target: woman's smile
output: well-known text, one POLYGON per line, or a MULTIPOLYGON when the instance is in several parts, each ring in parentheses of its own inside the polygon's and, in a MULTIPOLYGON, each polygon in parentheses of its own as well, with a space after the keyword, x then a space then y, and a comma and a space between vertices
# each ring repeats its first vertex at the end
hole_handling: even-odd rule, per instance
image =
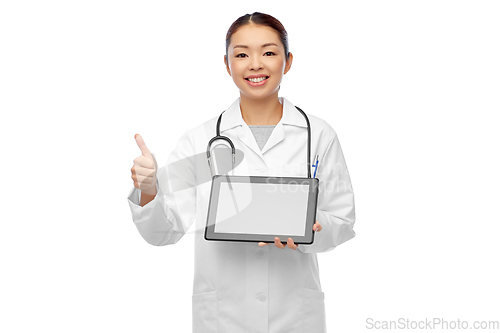
POLYGON ((268 81, 269 77, 270 76, 262 75, 252 75, 250 76, 245 78, 245 79, 249 84, 249 85, 254 87, 263 85, 268 81))

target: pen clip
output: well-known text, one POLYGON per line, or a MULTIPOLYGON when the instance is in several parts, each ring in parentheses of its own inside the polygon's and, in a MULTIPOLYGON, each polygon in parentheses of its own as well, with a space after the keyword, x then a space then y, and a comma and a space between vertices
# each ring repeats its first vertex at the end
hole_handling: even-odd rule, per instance
POLYGON ((315 159, 313 167, 315 168, 313 178, 315 178, 319 162, 319 155, 315 155, 315 159))

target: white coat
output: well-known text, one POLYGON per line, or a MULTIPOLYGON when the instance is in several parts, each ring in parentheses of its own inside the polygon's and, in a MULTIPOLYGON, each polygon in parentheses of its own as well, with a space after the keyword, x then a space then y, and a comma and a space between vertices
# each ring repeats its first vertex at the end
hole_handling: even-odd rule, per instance
MULTIPOLYGON (((219 114, 202 124, 185 132, 168 158, 166 166, 158 170, 158 195, 144 207, 139 206, 140 191, 134 187, 128 197, 134 223, 146 242, 158 246, 178 243, 195 221, 195 259, 192 304, 192 325, 194 333, 233 333, 237 332, 274 333, 325 333, 326 329, 324 294, 320 283, 317 253, 330 251, 340 244, 354 237, 353 225, 355 220, 354 197, 349 176, 340 144, 335 132, 327 122, 307 112, 307 108, 302 108, 310 120, 311 132, 311 165, 317 153, 320 161, 316 176, 320 181, 320 187, 316 219, 323 229, 315 234, 314 244, 308 245, 300 244, 297 250, 277 248, 273 242, 260 248, 257 242, 242 242, 208 241, 203 238, 211 185, 210 181, 194 186, 198 177, 205 177, 210 172, 205 153, 210 139, 216 135, 216 124, 219 114), (167 167, 172 163, 198 154, 205 156, 204 160, 197 159, 181 178, 167 167), (170 190, 181 183, 187 185, 184 190, 175 191, 170 190)), ((280 97, 283 108, 282 116, 261 152, 252 132, 241 116, 239 98, 224 112, 220 126, 221 134, 230 138, 236 147, 244 153, 243 161, 234 170, 234 175, 277 176, 307 177, 307 129, 305 118, 287 99, 280 97)))

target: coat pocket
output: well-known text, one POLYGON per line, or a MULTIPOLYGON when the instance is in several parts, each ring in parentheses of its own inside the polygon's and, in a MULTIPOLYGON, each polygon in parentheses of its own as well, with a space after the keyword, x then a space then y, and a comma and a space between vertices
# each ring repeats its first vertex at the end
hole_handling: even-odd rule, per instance
POLYGON ((200 293, 192 295, 192 317, 193 333, 217 333, 217 291, 212 291, 210 292, 200 293))
POLYGON ((302 327, 303 332, 314 333, 326 333, 326 324, 325 311, 324 294, 322 291, 305 288, 303 290, 303 329, 302 327))

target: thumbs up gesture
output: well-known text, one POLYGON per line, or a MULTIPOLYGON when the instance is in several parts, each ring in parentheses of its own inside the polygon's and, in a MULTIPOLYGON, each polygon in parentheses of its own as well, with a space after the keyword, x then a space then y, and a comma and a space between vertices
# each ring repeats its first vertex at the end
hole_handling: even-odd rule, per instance
POLYGON ((145 144, 143 138, 138 134, 136 134, 135 137, 136 142, 140 149, 142 154, 134 160, 134 164, 131 170, 132 174, 132 178, 134 181, 134 186, 139 189, 143 193, 150 195, 157 195, 157 190, 156 186, 157 178, 156 176, 157 172, 157 164, 154 156, 149 150, 145 144))

